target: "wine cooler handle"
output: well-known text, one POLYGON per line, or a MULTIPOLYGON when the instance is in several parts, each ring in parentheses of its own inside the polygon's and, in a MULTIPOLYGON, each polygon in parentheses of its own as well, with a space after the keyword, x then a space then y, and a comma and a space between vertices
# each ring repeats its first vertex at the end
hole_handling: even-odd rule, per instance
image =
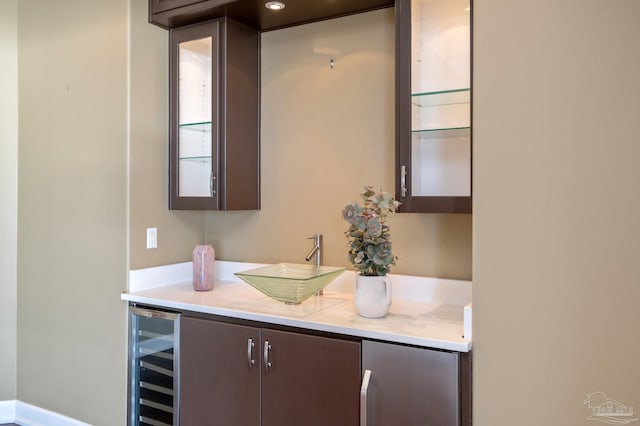
POLYGON ((150 309, 141 308, 133 306, 130 306, 130 312, 134 315, 141 316, 149 318, 154 318, 158 319, 171 320, 171 321, 176 320, 179 316, 179 314, 175 313, 161 311, 150 309))
POLYGON ((272 364, 269 360, 269 356, 271 348, 272 348, 268 341, 264 341, 264 352, 263 356, 265 372, 268 373, 270 368, 272 364))
POLYGON ((367 426, 368 393, 371 376, 372 373, 371 370, 365 370, 363 377, 360 393, 360 426, 367 426))
POLYGON ((247 351, 248 367, 249 371, 252 371, 255 361, 253 358, 253 349, 255 345, 255 344, 252 338, 248 339, 247 347, 247 351))

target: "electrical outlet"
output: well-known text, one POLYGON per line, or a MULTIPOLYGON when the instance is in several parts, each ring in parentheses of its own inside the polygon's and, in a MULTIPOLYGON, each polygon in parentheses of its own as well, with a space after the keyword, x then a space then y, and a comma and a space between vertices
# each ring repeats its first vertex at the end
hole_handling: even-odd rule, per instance
POLYGON ((157 248, 157 228, 153 227, 155 228, 147 228, 147 232, 146 237, 147 237, 146 248, 149 249, 153 249, 157 248))

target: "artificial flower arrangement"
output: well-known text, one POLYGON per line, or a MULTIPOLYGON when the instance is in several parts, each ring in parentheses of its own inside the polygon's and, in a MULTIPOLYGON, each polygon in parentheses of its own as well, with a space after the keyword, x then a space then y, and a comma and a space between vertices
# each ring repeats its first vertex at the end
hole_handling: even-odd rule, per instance
POLYGON ((393 255, 389 226, 385 223, 389 216, 396 211, 400 203, 394 199, 392 195, 381 190, 377 194, 369 184, 361 195, 364 202, 362 206, 357 202, 347 205, 342 212, 342 216, 350 225, 345 234, 349 245, 348 259, 362 276, 384 276, 389 272, 391 265, 395 265, 397 257, 393 255))

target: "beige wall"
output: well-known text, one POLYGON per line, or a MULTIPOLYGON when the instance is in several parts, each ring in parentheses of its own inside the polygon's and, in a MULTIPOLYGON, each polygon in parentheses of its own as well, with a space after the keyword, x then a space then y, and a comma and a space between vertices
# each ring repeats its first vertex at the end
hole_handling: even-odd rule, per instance
POLYGON ((600 391, 628 406, 640 407, 640 340, 638 336, 640 291, 638 260, 640 252, 640 201, 638 187, 640 180, 640 130, 637 123, 640 112, 640 56, 638 52, 640 4, 637 0, 575 0, 565 1, 483 0, 475 3, 474 138, 474 425, 585 425, 591 412, 583 403, 588 392, 600 391))
POLYGON ((194 246, 204 241, 204 212, 168 211, 168 204, 168 40, 168 32, 148 23, 147 0, 130 0, 131 19, 130 60, 131 87, 130 94, 130 221, 130 255, 131 269, 174 263, 191 259, 191 252, 194 246), (147 227, 158 227, 158 249, 146 249, 146 231, 147 227))
MULTIPOLYGON (((307 237, 315 233, 324 234, 324 260, 326 264, 347 266, 344 233, 347 227, 340 217, 342 207, 358 199, 364 185, 369 184, 394 192, 394 9, 376 11, 262 34, 261 172, 262 186, 262 210, 254 212, 206 212, 206 241, 214 246, 218 258, 271 263, 284 261, 301 263, 312 244, 307 237), (333 71, 329 64, 332 57, 336 61, 333 71)), ((471 215, 439 215, 401 214, 390 221, 395 254, 400 258, 394 272, 398 273, 468 279, 471 275, 471 215)))
MULTIPOLYGON (((630 406, 640 407, 638 388, 640 349, 635 328, 640 321, 637 255, 640 251, 640 204, 635 194, 640 180, 638 115, 640 60, 633 47, 640 34, 635 18, 640 15, 640 4, 635 0, 572 0, 567 2, 486 0, 475 4, 474 138, 474 425, 584 425, 590 412, 582 403, 587 393, 599 390, 630 406)), ((19 3, 20 126, 18 245, 18 399, 98 425, 125 424, 125 310, 117 295, 125 288, 127 264, 126 2, 24 0, 19 3)), ((263 210, 243 213, 172 214, 166 211, 166 168, 157 169, 158 159, 166 158, 166 73, 157 71, 166 53, 166 34, 141 21, 145 1, 132 0, 131 123, 131 264, 139 267, 188 259, 191 246, 203 235, 202 216, 207 223, 203 238, 216 246, 218 257, 236 260, 299 261, 310 246, 305 237, 317 231, 326 234, 326 263, 341 264, 345 254, 339 210, 357 196, 363 183, 393 187, 392 39, 393 21, 389 10, 265 34, 263 38, 263 210), (160 249, 144 251, 144 227, 158 225, 160 249), (164 228, 173 247, 163 252, 164 228), (335 55, 336 69, 329 71, 328 58, 335 55)), ((392 234, 400 260, 396 272, 469 278, 471 268, 469 215, 399 215, 392 220, 392 234)), ((11 197, 11 146, 2 144, 3 196, 11 197)), ((2 307, 10 317, 11 263, 2 267, 2 307)), ((11 40, 11 4, 2 2, 2 41, 11 40)), ((3 377, 0 399, 15 395, 3 377)), ((1 135, 11 140, 12 125, 0 124, 1 135)), ((0 225, 11 232, 10 208, 0 225)))
MULTIPOLYGON (((278 61, 266 61, 263 100, 267 123, 263 129, 263 211, 240 213, 171 212, 167 210, 167 33, 146 23, 146 1, 89 2, 26 0, 19 5, 19 149, 17 256, 17 304, 11 301, 11 260, 2 272, 9 278, 5 312, 9 319, 17 311, 17 370, 10 366, 16 351, 7 346, 9 374, 17 377, 17 388, 3 378, 1 399, 17 399, 96 425, 124 424, 126 408, 126 337, 125 306, 118 297, 126 287, 126 270, 190 259, 191 248, 206 239, 214 242, 220 257, 235 260, 272 261, 300 261, 310 246, 305 237, 319 231, 326 235, 326 263, 344 264, 343 224, 338 216, 344 204, 353 201, 366 183, 393 188, 393 12, 389 10, 264 35, 266 52, 278 61), (159 249, 144 249, 146 227, 158 226, 159 249), (328 168, 297 165, 290 159, 304 156, 332 165, 328 168), (294 54, 281 50, 288 47, 288 31, 295 31, 301 38, 294 54), (274 113, 280 108, 285 116, 304 111, 292 127, 274 113), (336 69, 329 74, 327 51, 322 48, 335 49, 336 69), (280 72, 291 72, 292 81, 279 79, 280 72), (307 194, 309 184, 315 196, 307 194)), ((470 272, 470 216, 403 215, 392 222, 396 251, 401 258, 396 272, 469 278, 470 272)), ((10 199, 11 145, 3 144, 4 177, 2 194, 10 199)), ((15 231, 15 216, 3 219, 8 231, 15 231)), ((4 34, 12 29, 3 25, 3 42, 12 40, 4 34)), ((1 15, 16 20, 16 12, 1 15)), ((11 132, 11 126, 1 126, 2 131, 11 132)))
POLYGON ((0 4, 0 56, 3 64, 0 68, 0 197, 2 205, 0 209, 0 401, 16 399, 16 334, 17 288, 16 266, 17 258, 17 186, 18 146, 18 124, 17 23, 17 0, 2 0, 0 4))
POLYGON ((127 266, 127 1, 20 0, 18 11, 19 47, 19 141, 18 292, 18 374, 17 395, 19 400, 96 425, 124 424, 126 409, 126 308, 119 296, 126 288, 127 266))

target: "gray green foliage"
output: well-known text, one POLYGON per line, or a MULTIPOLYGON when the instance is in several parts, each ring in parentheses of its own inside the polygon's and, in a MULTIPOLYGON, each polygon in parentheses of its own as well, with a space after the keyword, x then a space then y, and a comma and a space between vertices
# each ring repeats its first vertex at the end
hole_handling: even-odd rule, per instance
POLYGON ((386 223, 387 217, 396 211, 400 203, 393 198, 390 194, 382 191, 376 193, 371 186, 366 186, 365 191, 361 196, 363 200, 362 206, 357 202, 345 206, 342 212, 342 216, 350 225, 345 233, 349 248, 347 258, 355 267, 361 275, 386 275, 397 258, 393 255, 389 227, 386 223))

